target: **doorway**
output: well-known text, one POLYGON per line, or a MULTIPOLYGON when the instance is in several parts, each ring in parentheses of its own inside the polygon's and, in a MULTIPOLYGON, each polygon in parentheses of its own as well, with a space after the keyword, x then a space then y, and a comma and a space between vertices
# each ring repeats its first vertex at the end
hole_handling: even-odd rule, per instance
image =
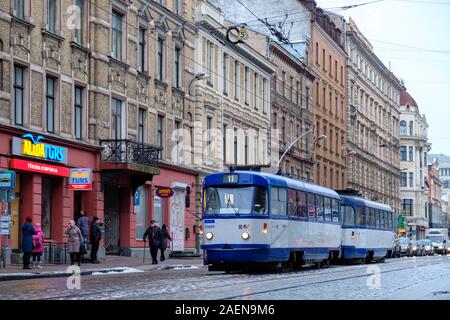
POLYGON ((120 254, 120 189, 118 188, 106 186, 104 192, 105 196, 104 205, 104 217, 105 239, 105 246, 106 254, 113 254, 117 255, 120 254))
POLYGON ((20 229, 21 223, 20 214, 21 192, 20 194, 21 186, 21 177, 19 173, 16 173, 16 187, 14 191, 15 195, 14 199, 10 202, 11 225, 11 232, 10 236, 11 242, 11 248, 14 252, 19 251, 20 245, 20 229))

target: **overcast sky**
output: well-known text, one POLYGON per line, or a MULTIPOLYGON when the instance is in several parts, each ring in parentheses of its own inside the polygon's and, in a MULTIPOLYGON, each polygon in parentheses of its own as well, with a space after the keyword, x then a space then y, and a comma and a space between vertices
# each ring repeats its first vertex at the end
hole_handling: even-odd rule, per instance
MULTIPOLYGON (((450 156, 450 0, 385 0, 378 2, 338 12, 347 18, 351 17, 373 46, 376 54, 388 67, 391 62, 391 69, 397 77, 403 79, 408 92, 412 95, 418 104, 421 113, 425 113, 429 127, 429 140, 432 144, 432 153, 444 153, 450 156)), ((334 8, 340 6, 370 2, 374 0, 315 0, 321 8, 334 8)))

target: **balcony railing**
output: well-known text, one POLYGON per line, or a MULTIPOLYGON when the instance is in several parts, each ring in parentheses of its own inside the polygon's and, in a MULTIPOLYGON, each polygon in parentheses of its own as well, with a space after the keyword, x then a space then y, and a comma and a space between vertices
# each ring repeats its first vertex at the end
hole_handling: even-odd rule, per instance
POLYGON ((159 166, 159 153, 162 149, 159 147, 125 139, 119 140, 100 140, 100 144, 103 148, 101 155, 101 160, 104 162, 136 164, 158 168, 159 166))

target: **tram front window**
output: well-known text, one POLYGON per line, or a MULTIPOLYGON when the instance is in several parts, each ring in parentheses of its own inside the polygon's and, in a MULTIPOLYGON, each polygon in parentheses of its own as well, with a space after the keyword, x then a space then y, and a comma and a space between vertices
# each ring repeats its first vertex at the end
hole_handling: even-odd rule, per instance
POLYGON ((206 214, 254 214, 263 215, 267 214, 268 202, 266 189, 260 187, 208 187, 206 190, 206 214))

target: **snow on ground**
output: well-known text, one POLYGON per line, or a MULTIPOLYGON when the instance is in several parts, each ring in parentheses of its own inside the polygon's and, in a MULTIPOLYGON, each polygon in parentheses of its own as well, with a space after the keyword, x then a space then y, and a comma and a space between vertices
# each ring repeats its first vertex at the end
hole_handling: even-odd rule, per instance
POLYGON ((92 275, 105 275, 115 273, 129 273, 144 272, 143 270, 127 267, 118 267, 109 269, 103 271, 93 272, 92 275))

